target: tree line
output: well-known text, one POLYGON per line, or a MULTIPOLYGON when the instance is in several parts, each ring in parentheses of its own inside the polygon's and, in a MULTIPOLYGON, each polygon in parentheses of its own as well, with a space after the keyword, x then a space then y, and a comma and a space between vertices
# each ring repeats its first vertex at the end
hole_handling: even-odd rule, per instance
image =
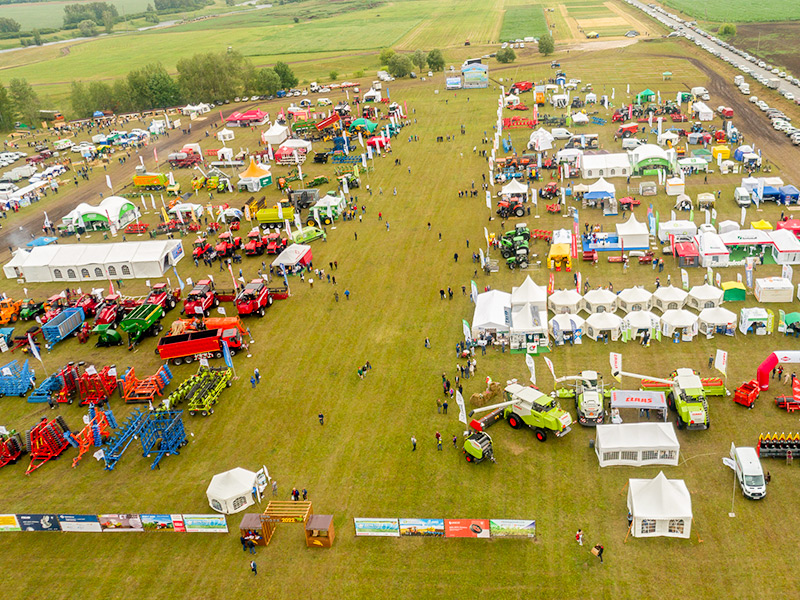
POLYGON ((385 66, 390 75, 397 78, 405 77, 409 75, 413 72, 415 66, 421 71, 427 67, 430 71, 439 71, 444 70, 445 62, 444 57, 440 49, 436 49, 432 50, 427 53, 420 49, 416 50, 413 54, 400 54, 390 48, 384 48, 380 53, 379 58, 381 65, 385 66))

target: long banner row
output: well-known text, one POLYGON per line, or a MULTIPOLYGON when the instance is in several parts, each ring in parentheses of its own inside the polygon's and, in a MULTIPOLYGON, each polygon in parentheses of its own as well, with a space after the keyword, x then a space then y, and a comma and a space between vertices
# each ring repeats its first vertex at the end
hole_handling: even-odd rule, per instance
POLYGON ((199 533, 227 533, 228 529, 225 516, 216 514, 104 514, 96 515, 74 514, 0 514, 0 532, 27 531, 97 532, 134 532, 153 531, 199 533))
POLYGON ((432 537, 466 538, 535 537, 536 527, 535 520, 487 519, 430 519, 408 518, 354 518, 355 536, 378 537, 421 536, 432 537))

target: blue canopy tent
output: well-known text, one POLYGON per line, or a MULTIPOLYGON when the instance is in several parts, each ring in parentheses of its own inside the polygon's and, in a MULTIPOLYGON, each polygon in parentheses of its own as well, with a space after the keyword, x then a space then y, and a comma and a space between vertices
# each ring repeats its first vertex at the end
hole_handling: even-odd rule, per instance
POLYGON ((103 112, 101 111, 94 111, 94 112, 92 116, 94 117, 92 118, 103 117, 105 116, 103 112))
POLYGON ((779 194, 781 204, 796 204, 800 198, 800 190, 792 185, 785 185, 779 189, 779 194))
POLYGON ((584 195, 585 199, 590 200, 597 200, 613 198, 615 194, 605 191, 596 191, 594 192, 589 192, 584 195))
POLYGON ((771 199, 776 201, 779 197, 779 192, 778 188, 771 186, 764 186, 761 196, 762 201, 763 200, 771 199))
POLYGON ((26 244, 26 247, 34 247, 45 246, 53 243, 57 241, 57 237, 51 237, 41 236, 32 240, 26 244))

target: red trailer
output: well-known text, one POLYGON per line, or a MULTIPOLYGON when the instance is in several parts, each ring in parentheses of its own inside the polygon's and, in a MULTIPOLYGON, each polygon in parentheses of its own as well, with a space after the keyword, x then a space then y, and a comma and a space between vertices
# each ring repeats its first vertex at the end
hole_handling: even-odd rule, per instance
POLYGON ((193 362, 202 358, 223 358, 223 340, 228 345, 231 355, 235 354, 238 349, 244 346, 240 331, 236 328, 229 329, 213 329, 168 336, 161 339, 156 350, 162 360, 167 360, 176 365, 193 362))
POLYGON ((245 287, 236 298, 235 303, 238 314, 242 316, 255 314, 262 318, 267 308, 273 304, 273 297, 269 289, 264 281, 260 279, 255 279, 245 286, 245 287))
POLYGON ((755 402, 759 395, 760 389, 759 384, 754 380, 741 384, 736 390, 733 398, 734 402, 747 407, 748 408, 753 408, 755 402))

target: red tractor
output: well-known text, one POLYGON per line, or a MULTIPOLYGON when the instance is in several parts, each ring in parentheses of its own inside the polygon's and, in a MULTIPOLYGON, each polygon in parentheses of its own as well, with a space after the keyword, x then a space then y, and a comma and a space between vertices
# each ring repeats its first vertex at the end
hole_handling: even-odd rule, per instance
POLYGON ((557 182, 551 182, 545 187, 539 190, 539 196, 544 199, 551 199, 556 197, 560 195, 560 191, 557 182))
POLYGON ((265 243, 261 236, 259 228, 254 228, 247 234, 247 241, 244 246, 245 254, 248 256, 262 255, 265 250, 265 243))
POLYGON ((86 318, 94 317, 102 303, 102 297, 99 297, 92 294, 83 294, 71 305, 82 308, 86 318))
POLYGON ((616 133, 616 137, 629 138, 637 134, 639 130, 638 124, 632 123, 631 124, 623 125, 619 127, 616 133))
POLYGON ((281 236, 279 232, 272 231, 264 238, 266 242, 266 252, 269 254, 279 254, 288 244, 288 239, 281 236))
POLYGON ((614 122, 618 122, 622 123, 628 120, 628 113, 617 110, 613 115, 611 121, 612 119, 612 123, 614 122))
POLYGON ((57 316, 68 304, 67 300, 60 294, 59 295, 55 295, 49 298, 46 303, 47 309, 41 317, 42 324, 57 316))
POLYGON ((513 199, 509 200, 501 200, 498 204, 497 214, 502 218, 507 218, 512 216, 521 217, 525 216, 526 212, 524 205, 518 199, 513 199))
POLYGON ((260 279, 256 279, 247 284, 235 299, 235 303, 237 311, 240 316, 257 314, 259 317, 263 317, 267 308, 273 303, 273 298, 264 281, 260 279))
POLYGON ((165 313, 172 310, 180 299, 180 289, 171 290, 166 283, 161 282, 152 286, 150 292, 145 299, 144 304, 156 304, 162 307, 165 313))
POLYGON ((241 237, 233 237, 230 232, 225 232, 219 235, 218 242, 215 247, 215 251, 218 257, 223 258, 230 256, 238 249, 242 249, 242 242, 241 237))
POLYGON ((510 88, 509 93, 514 94, 519 94, 525 92, 531 91, 533 87, 533 83, 526 81, 520 81, 522 82, 517 82, 510 88))
POLYGON ((142 304, 143 300, 141 298, 137 299, 128 297, 123 297, 118 292, 105 297, 103 302, 98 309, 94 324, 96 325, 115 324, 119 324, 127 313, 142 304))
POLYGON ((206 255, 211 253, 213 249, 206 239, 199 237, 194 241, 192 254, 194 259, 200 260, 206 256, 206 255))
POLYGON ((210 309, 219 305, 219 299, 217 296, 213 282, 210 280, 205 279, 199 281, 187 296, 184 301, 183 306, 183 312, 188 315, 202 314, 209 317, 210 309))

